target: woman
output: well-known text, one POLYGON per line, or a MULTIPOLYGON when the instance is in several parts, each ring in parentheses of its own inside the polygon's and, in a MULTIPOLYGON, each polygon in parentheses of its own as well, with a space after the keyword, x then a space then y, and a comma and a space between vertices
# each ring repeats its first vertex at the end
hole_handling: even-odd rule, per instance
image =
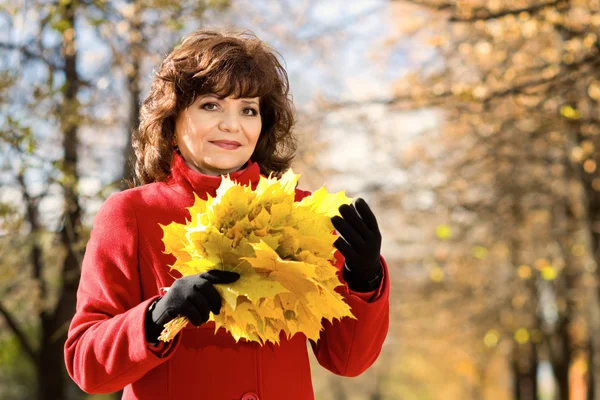
MULTIPOLYGON (((174 277, 167 267, 175 262, 172 255, 163 253, 162 230, 159 224, 184 223, 195 194, 204 199, 214 195, 224 173, 243 184, 256 185, 261 173, 280 176, 290 165, 295 149, 292 133, 293 113, 287 76, 272 50, 251 34, 224 34, 203 30, 191 34, 163 61, 142 108, 140 129, 134 140, 137 159, 136 174, 140 186, 112 195, 98 212, 83 262, 75 313, 64 349, 68 373, 85 392, 106 393, 124 389, 123 399, 314 399, 305 336, 298 334, 275 345, 235 340, 222 329, 214 334, 214 323, 207 321, 210 312, 219 313, 222 301, 213 285, 234 282, 240 276, 232 272, 217 271, 184 277, 174 277), (169 343, 157 341, 164 324, 179 315, 184 315, 192 322, 169 343)), ((331 324, 325 321, 319 341, 311 344, 319 364, 338 375, 357 376, 376 360, 387 332, 389 313, 387 268, 380 254, 381 239, 375 218, 364 200, 358 199, 353 205, 344 205, 332 222, 340 236, 335 243, 337 264, 343 284, 340 291, 357 319, 344 318, 331 324)), ((308 195, 306 191, 296 190, 296 202, 308 195)))

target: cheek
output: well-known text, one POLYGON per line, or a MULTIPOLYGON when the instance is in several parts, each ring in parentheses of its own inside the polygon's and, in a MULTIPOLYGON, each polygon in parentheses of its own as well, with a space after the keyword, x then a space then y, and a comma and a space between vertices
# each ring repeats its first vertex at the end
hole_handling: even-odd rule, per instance
POLYGON ((261 121, 258 121, 253 127, 251 135, 251 141, 256 144, 259 138, 261 132, 262 126, 262 125, 261 121))
POLYGON ((185 121, 185 136, 191 141, 196 141, 205 137, 206 137, 211 130, 214 129, 215 122, 209 118, 199 115, 193 112, 188 113, 189 117, 185 121))

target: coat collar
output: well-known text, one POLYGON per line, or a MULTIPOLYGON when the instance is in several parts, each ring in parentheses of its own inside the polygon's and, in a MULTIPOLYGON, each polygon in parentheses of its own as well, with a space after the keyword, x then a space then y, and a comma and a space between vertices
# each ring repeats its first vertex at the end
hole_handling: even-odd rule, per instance
MULTIPOLYGON (((171 163, 171 172, 167 180, 167 184, 179 186, 188 194, 195 191, 202 199, 207 191, 209 194, 214 195, 221 183, 223 176, 211 176, 200 173, 190 168, 178 151, 174 151, 171 163)), ((254 189, 260 178, 260 166, 255 162, 249 160, 245 167, 229 174, 230 178, 241 184, 246 185, 250 184, 254 189)))

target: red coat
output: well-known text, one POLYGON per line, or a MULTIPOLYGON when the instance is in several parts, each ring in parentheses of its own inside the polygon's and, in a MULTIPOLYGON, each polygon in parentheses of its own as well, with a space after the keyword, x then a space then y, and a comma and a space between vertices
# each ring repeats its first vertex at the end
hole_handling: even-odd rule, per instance
MULTIPOLYGON (((170 286, 174 280, 167 267, 176 261, 171 254, 163 254, 162 231, 158 223, 166 225, 173 221, 184 223, 189 214, 187 210, 194 202, 193 191, 205 199, 207 193, 214 196, 222 178, 202 175, 190 169, 177 153, 173 160, 171 174, 167 181, 145 185, 112 195, 99 210, 85 253, 78 292, 76 313, 71 323, 65 347, 66 366, 71 377, 87 393, 106 393, 124 389, 123 399, 203 399, 216 400, 220 399, 305 400, 314 398, 305 335, 298 334, 278 345, 260 345, 242 340, 238 343, 222 329, 214 335, 214 323, 207 323, 198 328, 190 324, 171 342, 154 348, 145 342, 144 319, 146 308, 159 295, 159 288, 170 286)), ((358 376, 377 359, 388 330, 389 310, 387 268, 382 258, 385 276, 379 291, 367 294, 352 293, 345 285, 340 289, 358 320, 345 318, 332 324, 326 323, 317 345, 310 342, 319 364, 334 373, 345 376, 358 376)), ((233 173, 232 177, 242 183, 256 183, 260 175, 258 164, 250 163, 246 169, 233 173)), ((297 191, 296 201, 309 193, 297 191)), ((338 267, 344 264, 338 252, 338 267)))

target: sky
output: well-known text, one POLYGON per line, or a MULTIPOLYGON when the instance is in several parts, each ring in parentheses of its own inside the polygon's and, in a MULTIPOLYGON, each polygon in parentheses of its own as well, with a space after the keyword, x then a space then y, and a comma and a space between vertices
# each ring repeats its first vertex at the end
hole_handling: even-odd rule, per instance
POLYGON ((232 2, 231 11, 207 26, 221 26, 223 23, 252 30, 261 38, 282 54, 290 78, 292 91, 296 104, 301 107, 307 106, 316 94, 320 94, 331 100, 355 99, 359 95, 365 98, 370 92, 374 93, 382 86, 384 73, 388 70, 388 66, 371 62, 370 57, 375 50, 372 46, 382 40, 390 32, 388 14, 388 1, 378 0, 369 0, 341 1, 337 0, 319 1, 258 1, 241 0, 232 2))

